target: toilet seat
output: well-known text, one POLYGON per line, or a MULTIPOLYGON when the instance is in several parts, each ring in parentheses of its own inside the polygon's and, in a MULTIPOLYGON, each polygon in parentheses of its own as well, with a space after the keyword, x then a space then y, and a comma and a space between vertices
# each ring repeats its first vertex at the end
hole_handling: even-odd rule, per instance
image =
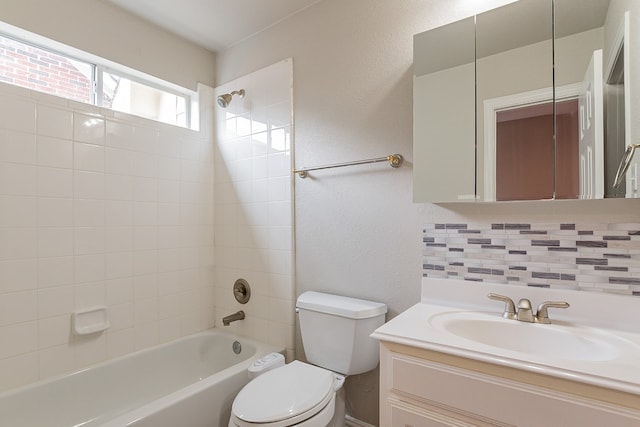
MULTIPOLYGON (((235 398, 232 408, 231 425, 244 426, 259 426, 280 427, 298 425, 313 417, 323 418, 324 426, 333 416, 335 401, 335 392, 342 385, 343 377, 339 376, 328 370, 294 360, 289 364, 266 373, 258 377, 246 385, 235 398)), ((307 424, 311 426, 316 422, 307 424)))

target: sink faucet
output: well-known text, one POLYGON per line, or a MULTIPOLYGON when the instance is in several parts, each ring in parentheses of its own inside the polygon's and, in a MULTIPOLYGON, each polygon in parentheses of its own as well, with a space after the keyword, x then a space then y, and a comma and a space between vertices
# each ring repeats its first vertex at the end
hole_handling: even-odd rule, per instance
POLYGON ((229 326, 231 322, 232 322, 245 319, 245 315, 244 311, 241 310, 237 312, 227 316, 223 317, 222 321, 224 326, 229 326))
POLYGON ((518 321, 522 321, 531 323, 534 322, 534 315, 532 309, 531 302, 527 299, 519 299, 518 305, 518 309, 516 318, 518 321))
POLYGON ((536 316, 533 312, 530 300, 524 298, 519 300, 517 313, 512 299, 506 296, 491 293, 488 294, 488 298, 505 302, 505 310, 502 316, 508 319, 513 319, 524 322, 535 323, 550 324, 551 322, 548 316, 548 307, 561 308, 569 308, 569 303, 562 301, 548 301, 541 303, 538 307, 536 316))

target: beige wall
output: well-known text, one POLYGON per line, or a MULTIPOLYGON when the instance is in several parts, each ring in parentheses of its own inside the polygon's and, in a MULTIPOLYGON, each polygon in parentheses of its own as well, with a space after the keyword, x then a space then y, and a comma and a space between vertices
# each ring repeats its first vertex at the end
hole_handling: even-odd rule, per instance
MULTIPOLYGON (((317 172, 314 179, 295 179, 296 267, 297 294, 311 289, 382 301, 388 304, 391 317, 419 301, 422 256, 421 241, 421 224, 431 222, 480 221, 636 221, 640 219, 640 205, 637 201, 549 202, 520 202, 493 204, 459 204, 441 205, 412 203, 412 39, 414 34, 472 14, 471 2, 440 0, 410 0, 399 2, 380 0, 326 0, 261 34, 218 55, 217 82, 225 82, 289 56, 294 58, 295 163, 298 167, 369 158, 395 152, 403 154, 408 161, 396 171, 381 164, 317 172)), ((377 424, 377 373, 349 378, 347 382, 348 410, 354 417, 377 424)))
POLYGON ((148 22, 140 19, 102 0, 3 0, 0 10, 0 20, 7 23, 132 68, 195 91, 198 82, 213 86, 215 71, 215 54, 181 38, 171 34, 148 22))

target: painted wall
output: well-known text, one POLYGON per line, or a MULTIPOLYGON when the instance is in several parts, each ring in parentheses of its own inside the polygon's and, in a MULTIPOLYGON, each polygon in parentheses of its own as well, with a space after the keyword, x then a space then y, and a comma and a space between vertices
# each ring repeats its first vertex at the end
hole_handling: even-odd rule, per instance
MULTIPOLYGON (((295 164, 299 167, 370 158, 396 152, 403 154, 408 160, 398 171, 379 164, 316 172, 313 179, 295 179, 296 267, 296 291, 317 290, 382 301, 389 305, 391 317, 419 301, 422 257, 422 224, 446 222, 636 222, 640 216, 640 204, 634 200, 579 202, 519 202, 495 204, 458 204, 440 205, 412 203, 411 176, 412 142, 412 39, 414 34, 474 14, 479 2, 439 0, 413 0, 398 2, 379 0, 327 0, 218 55, 217 81, 223 83, 287 57, 293 57, 296 152, 295 164)), ((347 385, 348 411, 357 418, 377 425, 377 373, 348 378, 347 385)))
POLYGON ((215 54, 192 43, 167 32, 105 1, 99 0, 4 0, 0 9, 0 20, 12 25, 135 69, 195 91, 198 82, 213 87, 215 72, 215 54))

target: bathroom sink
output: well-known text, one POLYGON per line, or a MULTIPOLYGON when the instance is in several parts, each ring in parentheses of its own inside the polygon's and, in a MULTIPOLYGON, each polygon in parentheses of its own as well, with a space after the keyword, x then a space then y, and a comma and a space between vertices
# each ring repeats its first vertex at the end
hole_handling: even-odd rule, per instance
POLYGON ((503 318, 496 314, 483 312, 463 311, 441 313, 431 316, 429 320, 431 326, 465 340, 498 348, 530 355, 581 361, 603 361, 615 359, 621 355, 622 351, 631 344, 622 338, 593 329, 561 324, 543 324, 522 322, 503 318))

